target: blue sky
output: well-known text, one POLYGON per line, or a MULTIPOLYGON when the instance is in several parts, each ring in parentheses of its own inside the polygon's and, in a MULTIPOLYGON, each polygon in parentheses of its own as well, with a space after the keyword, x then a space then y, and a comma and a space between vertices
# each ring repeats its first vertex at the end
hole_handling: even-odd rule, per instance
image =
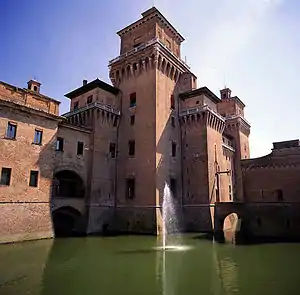
POLYGON ((198 78, 198 87, 207 86, 217 94, 226 84, 246 105, 245 116, 252 125, 250 139, 251 157, 261 156, 270 152, 272 142, 299 138, 300 129, 298 123, 300 94, 297 89, 300 82, 300 0, 192 0, 183 1, 175 0, 62 0, 43 1, 37 0, 0 0, 1 19, 0 80, 25 88, 28 79, 35 77, 42 83, 42 92, 61 101, 61 113, 68 111, 69 102, 63 95, 81 85, 83 79, 93 80, 97 77, 109 83, 107 62, 119 54, 119 38, 115 32, 141 17, 140 13, 154 5, 162 12, 186 39, 182 46, 182 58, 186 57, 187 61, 198 78))

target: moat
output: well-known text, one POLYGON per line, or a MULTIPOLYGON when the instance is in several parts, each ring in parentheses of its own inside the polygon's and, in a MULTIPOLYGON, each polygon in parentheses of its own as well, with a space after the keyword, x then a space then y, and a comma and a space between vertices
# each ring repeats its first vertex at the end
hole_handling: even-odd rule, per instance
POLYGON ((111 295, 118 294, 157 295, 214 294, 218 295, 231 294, 251 295, 256 294, 288 295, 299 294, 299 278, 298 267, 300 260, 300 244, 267 244, 240 246, 214 243, 196 234, 184 236, 183 242, 187 246, 185 251, 169 251, 165 252, 154 250, 159 243, 156 237, 146 236, 95 237, 46 240, 13 244, 0 245, 0 294, 20 295, 27 294, 35 295, 74 294, 107 294, 111 295))

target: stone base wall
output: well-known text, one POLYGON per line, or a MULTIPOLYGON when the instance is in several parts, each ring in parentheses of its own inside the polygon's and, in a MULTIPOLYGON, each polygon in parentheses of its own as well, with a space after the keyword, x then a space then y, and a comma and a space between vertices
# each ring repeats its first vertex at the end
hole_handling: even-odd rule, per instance
POLYGON ((114 227, 117 232, 126 233, 154 234, 158 233, 157 232, 156 217, 156 208, 149 207, 149 208, 122 208, 116 208, 116 217, 114 227))
POLYGON ((51 212, 50 211, 49 203, 5 203, 0 205, 0 243, 19 242, 17 241, 33 240, 47 238, 52 238, 54 235, 52 224, 51 212))
POLYGON ((246 222, 247 228, 247 234, 250 239, 253 238, 263 239, 264 238, 276 239, 291 240, 300 240, 300 204, 291 204, 258 205, 257 206, 249 205, 247 206, 247 210, 248 214, 246 222))
POLYGON ((189 232, 212 232, 213 230, 213 215, 210 207, 208 206, 195 206, 191 207, 184 207, 182 211, 183 213, 183 227, 184 231, 189 232))
POLYGON ((216 216, 215 214, 216 233, 220 238, 220 240, 224 239, 224 219, 226 229, 226 217, 233 213, 236 213, 239 221, 236 233, 241 243, 250 243, 258 241, 296 241, 300 240, 300 203, 285 202, 267 203, 247 203, 220 203, 216 205, 216 216))
POLYGON ((89 218, 88 222, 87 231, 86 229, 87 234, 101 234, 105 232, 106 231, 112 231, 114 227, 114 209, 115 208, 111 207, 91 206, 89 209, 89 218))

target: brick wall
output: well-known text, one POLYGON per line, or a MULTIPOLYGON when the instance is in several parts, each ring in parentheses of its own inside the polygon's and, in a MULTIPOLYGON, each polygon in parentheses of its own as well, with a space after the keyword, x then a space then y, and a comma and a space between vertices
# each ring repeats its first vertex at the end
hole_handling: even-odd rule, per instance
POLYGON ((28 109, 26 113, 15 108, 13 113, 10 108, 2 107, 0 113, 0 168, 5 167, 12 169, 10 186, 0 186, 1 215, 6 217, 1 219, 0 224, 0 236, 2 242, 9 241, 49 237, 53 236, 50 209, 50 202, 52 175, 54 164, 54 152, 58 121, 52 118, 42 117, 33 113, 28 109), (4 139, 8 121, 14 121, 17 125, 16 139, 12 140, 4 139), (31 170, 39 171, 38 183, 38 187, 29 187, 29 179, 31 170), (43 131, 42 144, 38 145, 33 144, 34 134, 36 128, 43 131))

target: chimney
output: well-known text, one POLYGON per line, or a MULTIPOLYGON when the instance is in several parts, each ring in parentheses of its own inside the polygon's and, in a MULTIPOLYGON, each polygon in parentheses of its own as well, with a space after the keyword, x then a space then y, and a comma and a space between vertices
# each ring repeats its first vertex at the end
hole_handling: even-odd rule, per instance
POLYGON ((229 88, 225 88, 225 89, 220 90, 221 99, 230 99, 231 97, 231 90, 229 88))
POLYGON ((40 93, 40 89, 41 83, 38 82, 38 81, 31 79, 31 80, 27 82, 28 86, 28 89, 37 93, 40 93))
POLYGON ((87 85, 88 81, 87 80, 83 80, 83 86, 87 85))

